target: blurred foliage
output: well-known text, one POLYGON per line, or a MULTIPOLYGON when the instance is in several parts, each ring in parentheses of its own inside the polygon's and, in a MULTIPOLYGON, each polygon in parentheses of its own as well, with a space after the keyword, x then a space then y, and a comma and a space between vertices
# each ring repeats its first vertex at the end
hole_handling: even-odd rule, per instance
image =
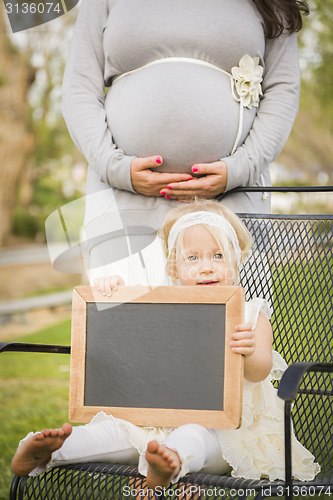
MULTIPOLYGON (((287 143, 277 161, 285 167, 289 173, 292 172, 292 180, 286 177, 281 183, 280 177, 275 184, 300 185, 312 185, 333 184, 333 44, 333 0, 309 0, 310 14, 303 17, 303 28, 298 34, 302 80, 299 112, 287 143)), ((332 201, 329 201, 330 206, 322 211, 327 213, 331 212, 333 205, 332 201)), ((333 195, 329 193, 325 198, 331 200, 333 195)), ((313 207, 306 207, 309 211, 313 211, 313 207)), ((319 205, 316 209, 320 210, 319 205)))
POLYGON ((58 19, 36 29, 32 29, 22 34, 24 46, 16 34, 11 37, 18 49, 22 51, 36 69, 36 79, 29 96, 30 109, 29 118, 30 128, 35 140, 35 148, 29 159, 25 175, 18 190, 16 206, 13 216, 13 234, 25 237, 44 239, 45 235, 44 224, 47 217, 57 208, 81 196, 84 191, 85 161, 72 142, 61 114, 61 83, 76 15, 76 8, 73 11, 58 19))
POLYGON ((318 97, 318 103, 322 109, 321 118, 324 119, 326 125, 333 131, 333 32, 332 28, 333 24, 333 0, 309 0, 310 11, 310 15, 304 18, 304 27, 299 36, 303 46, 303 50, 309 52, 305 55, 307 62, 307 71, 303 86, 304 94, 310 95, 312 93, 318 97))
POLYGON ((15 210, 13 218, 12 227, 12 231, 14 235, 19 236, 26 238, 37 238, 40 233, 43 224, 43 220, 35 216, 26 210, 22 207, 18 206, 15 210))

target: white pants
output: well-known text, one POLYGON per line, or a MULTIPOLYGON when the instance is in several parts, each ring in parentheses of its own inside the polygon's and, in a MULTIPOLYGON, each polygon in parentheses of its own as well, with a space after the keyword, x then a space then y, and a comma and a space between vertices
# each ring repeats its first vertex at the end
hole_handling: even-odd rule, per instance
MULTIPOLYGON (((95 461, 102 462, 138 465, 139 473, 147 475, 148 464, 144 454, 140 455, 133 445, 129 442, 127 430, 109 420, 96 423, 74 427, 72 433, 66 440, 61 448, 53 453, 48 467, 52 467, 69 464, 95 461)), ((204 472, 218 474, 228 472, 230 468, 227 462, 223 459, 218 439, 214 430, 209 430, 196 424, 187 424, 176 429, 168 435, 163 444, 177 452, 181 460, 182 464, 186 463, 186 469, 182 468, 181 473, 174 481, 178 480, 180 476, 188 472, 204 472)))

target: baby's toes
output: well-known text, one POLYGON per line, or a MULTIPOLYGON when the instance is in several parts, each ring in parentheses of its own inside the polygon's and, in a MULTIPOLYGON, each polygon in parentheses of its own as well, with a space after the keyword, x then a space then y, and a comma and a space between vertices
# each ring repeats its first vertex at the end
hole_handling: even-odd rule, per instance
POLYGON ((34 435, 34 439, 38 441, 42 440, 46 437, 45 436, 42 432, 39 432, 34 435))

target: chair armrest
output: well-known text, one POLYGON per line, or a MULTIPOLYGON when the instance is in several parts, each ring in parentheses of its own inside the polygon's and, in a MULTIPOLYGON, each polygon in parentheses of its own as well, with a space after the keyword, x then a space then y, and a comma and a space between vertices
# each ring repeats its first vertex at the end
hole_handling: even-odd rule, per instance
POLYGON ((55 345, 49 344, 40 344, 18 343, 0 343, 0 352, 28 352, 49 353, 70 354, 70 346, 55 345))
POLYGON ((285 498, 293 499, 292 476, 291 442, 291 430, 292 432, 291 417, 292 401, 296 399, 300 384, 304 375, 308 372, 333 372, 333 363, 323 363, 297 362, 289 366, 282 376, 278 390, 278 396, 285 401, 284 416, 285 442, 285 485, 287 493, 285 498))
POLYGON ((301 381, 306 372, 333 372, 333 363, 320 363, 300 362, 296 362, 289 366, 282 376, 279 386, 278 391, 278 396, 285 401, 291 402, 296 398, 301 381))

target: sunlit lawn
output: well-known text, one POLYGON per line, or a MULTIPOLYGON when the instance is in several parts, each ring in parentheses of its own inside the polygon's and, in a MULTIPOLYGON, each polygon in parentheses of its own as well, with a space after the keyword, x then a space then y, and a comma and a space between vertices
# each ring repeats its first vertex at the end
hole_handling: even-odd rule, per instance
MULTIPOLYGON (((59 354, 16 353, 7 352, 0 355, 0 409, 1 414, 0 441, 0 500, 7 500, 9 496, 9 491, 12 475, 10 468, 11 459, 16 449, 19 440, 32 430, 36 431, 46 427, 59 427, 63 422, 68 420, 69 355, 59 354)), ((67 321, 34 334, 15 339, 15 342, 46 343, 70 345, 70 321, 67 321)))

